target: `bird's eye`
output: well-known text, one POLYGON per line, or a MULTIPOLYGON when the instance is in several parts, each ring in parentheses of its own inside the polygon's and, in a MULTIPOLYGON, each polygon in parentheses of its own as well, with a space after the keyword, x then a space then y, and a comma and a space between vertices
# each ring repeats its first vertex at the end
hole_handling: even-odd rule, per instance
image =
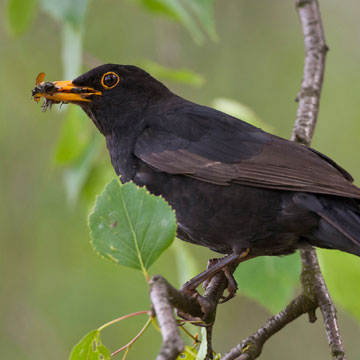
POLYGON ((116 73, 112 72, 108 72, 104 74, 101 80, 101 83, 104 88, 109 89, 113 88, 119 83, 120 79, 118 75, 116 73))

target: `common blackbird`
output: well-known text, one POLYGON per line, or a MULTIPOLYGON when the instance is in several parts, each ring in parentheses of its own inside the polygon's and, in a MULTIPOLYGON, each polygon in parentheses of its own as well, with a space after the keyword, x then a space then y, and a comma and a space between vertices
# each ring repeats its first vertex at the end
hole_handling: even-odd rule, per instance
POLYGON ((178 237, 189 242, 205 246, 217 252, 228 255, 189 286, 193 288, 205 279, 229 264, 253 257, 264 255, 286 255, 294 252, 297 248, 310 245, 330 249, 336 249, 360 256, 360 189, 353 185, 351 175, 326 156, 311 148, 274 136, 236 118, 211 108, 193 103, 176 95, 160 82, 138 67, 125 65, 105 64, 91 70, 72 81, 48 82, 39 82, 33 91, 35 100, 45 97, 45 106, 61 102, 68 102, 80 105, 105 137, 113 167, 123 182, 133 181, 140 186, 146 186, 151 193, 163 196, 175 210, 178 223, 178 237))

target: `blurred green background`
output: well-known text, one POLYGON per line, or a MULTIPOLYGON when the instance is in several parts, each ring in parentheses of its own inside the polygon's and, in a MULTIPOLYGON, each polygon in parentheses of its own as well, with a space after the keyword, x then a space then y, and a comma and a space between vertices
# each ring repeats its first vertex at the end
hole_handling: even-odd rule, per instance
MULTIPOLYGON (((284 0, 270 1, 232 0, 213 1, 216 32, 209 21, 211 12, 193 23, 166 11, 164 16, 150 12, 147 6, 153 1, 115 0, 89 1, 74 1, 70 13, 65 12, 68 1, 41 0, 41 7, 33 0, 0 1, 1 22, 0 33, 0 142, 2 199, 0 210, 0 335, 1 357, 5 359, 66 359, 72 347, 85 333, 112 319, 128 313, 149 308, 147 288, 142 273, 103 261, 92 249, 89 243, 87 215, 96 197, 107 181, 114 177, 104 144, 89 121, 68 106, 45 113, 30 97, 37 73, 44 71, 48 80, 69 79, 100 62, 143 65, 178 94, 201 104, 212 105, 217 98, 232 99, 247 105, 276 134, 288 138, 295 118, 297 104, 293 102, 299 89, 303 68, 303 39, 293 1, 284 0), (21 32, 22 26, 33 9, 33 21, 21 32), (15 20, 8 17, 11 6, 15 6, 15 20), (30 10, 21 18, 26 6, 30 10), (188 69, 175 72, 166 69, 188 69)), ((320 2, 329 51, 319 119, 313 143, 315 148, 331 157, 349 171, 360 185, 360 109, 358 100, 360 92, 359 2, 355 0, 344 2, 329 0, 320 2)), ((340 324, 349 359, 359 359, 360 313, 360 260, 354 256, 321 250, 321 260, 330 289, 338 305, 340 324)), ((321 319, 314 325, 309 324, 304 316, 274 337, 265 346, 262 357, 269 360, 314 358, 330 359, 325 332, 321 319)), ((214 339, 215 351, 223 353, 261 326, 271 313, 257 301, 251 300, 240 292, 234 300, 219 307, 214 339)), ((114 351, 134 336, 145 320, 134 318, 104 331, 103 341, 114 351)), ((160 335, 151 329, 130 352, 129 359, 154 359, 160 345, 160 335)), ((173 265, 176 260, 173 245, 150 270, 151 274, 160 273, 177 285, 181 276, 173 265)), ((215 256, 205 249, 186 244, 185 249, 194 253, 200 270, 205 267, 208 258, 215 256)), ((250 275, 246 280, 256 286, 250 275)), ((291 296, 293 285, 286 290, 291 296)))

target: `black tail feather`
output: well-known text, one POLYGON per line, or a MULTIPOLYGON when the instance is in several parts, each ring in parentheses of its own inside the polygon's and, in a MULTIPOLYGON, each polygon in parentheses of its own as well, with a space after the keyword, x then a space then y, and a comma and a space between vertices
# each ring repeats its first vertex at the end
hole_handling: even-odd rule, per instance
POLYGON ((298 204, 315 213, 320 217, 319 224, 316 230, 309 235, 308 239, 312 245, 319 247, 336 249, 359 256, 360 256, 360 205, 356 200, 345 198, 329 196, 323 196, 311 194, 306 194, 302 193, 295 196, 295 200, 298 204))

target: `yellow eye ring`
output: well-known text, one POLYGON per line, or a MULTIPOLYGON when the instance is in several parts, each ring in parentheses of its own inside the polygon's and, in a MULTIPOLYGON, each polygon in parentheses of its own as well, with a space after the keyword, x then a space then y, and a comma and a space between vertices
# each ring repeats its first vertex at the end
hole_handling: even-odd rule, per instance
POLYGON ((111 89, 113 88, 119 83, 120 79, 118 75, 116 73, 112 72, 108 72, 104 74, 101 79, 101 85, 106 89, 111 89))

